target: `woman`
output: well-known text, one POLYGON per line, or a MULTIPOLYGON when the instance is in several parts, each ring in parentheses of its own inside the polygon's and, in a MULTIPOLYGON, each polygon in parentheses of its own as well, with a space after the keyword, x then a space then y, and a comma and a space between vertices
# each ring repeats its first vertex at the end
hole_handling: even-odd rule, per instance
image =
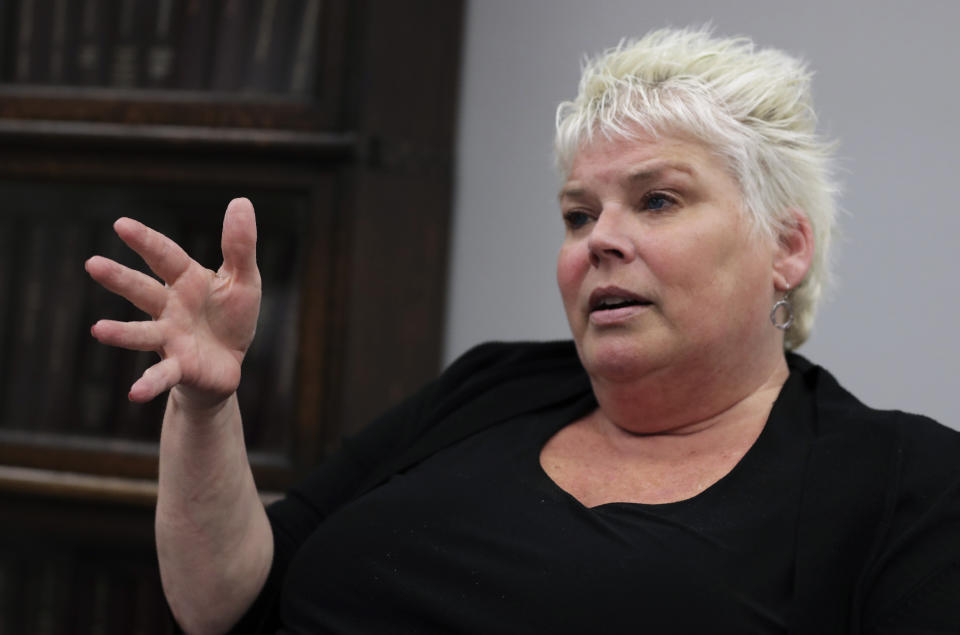
POLYGON ((249 632, 720 632, 958 632, 960 621, 960 435, 919 416, 869 410, 841 388, 827 372, 788 351, 806 340, 824 279, 834 206, 825 145, 815 134, 806 70, 789 56, 700 31, 659 31, 606 53, 585 68, 578 97, 558 110, 557 157, 565 180, 559 200, 566 232, 556 272, 574 343, 484 344, 463 356, 432 384, 366 429, 283 500, 265 511, 258 500, 245 453, 236 396, 241 362, 253 336, 259 297, 253 208, 241 198, 228 206, 223 231, 224 266, 216 273, 205 270, 166 238, 129 219, 117 220, 116 231, 167 284, 95 256, 86 265, 92 277, 155 317, 141 325, 99 321, 91 331, 104 344, 160 352, 163 359, 132 386, 129 397, 143 402, 171 389, 162 431, 157 543, 165 594, 179 624, 190 633, 249 632))

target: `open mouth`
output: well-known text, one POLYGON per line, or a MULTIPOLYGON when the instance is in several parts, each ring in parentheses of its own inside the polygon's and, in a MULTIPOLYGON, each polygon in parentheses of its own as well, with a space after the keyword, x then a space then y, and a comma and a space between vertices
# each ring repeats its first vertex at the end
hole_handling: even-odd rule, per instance
POLYGON ((601 303, 591 309, 591 312, 598 311, 612 310, 629 306, 645 306, 650 304, 650 302, 628 299, 622 299, 613 298, 603 300, 601 303))
POLYGON ((591 295, 589 301, 589 312, 609 311, 632 306, 648 306, 653 303, 641 296, 619 289, 604 288, 595 290, 591 295))

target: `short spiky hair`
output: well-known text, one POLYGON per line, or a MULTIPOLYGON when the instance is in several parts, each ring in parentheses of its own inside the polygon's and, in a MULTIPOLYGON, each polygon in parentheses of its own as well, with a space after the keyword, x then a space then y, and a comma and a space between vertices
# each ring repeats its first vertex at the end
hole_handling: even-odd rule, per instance
POLYGON ((802 62, 776 49, 757 50, 748 38, 715 38, 709 29, 665 29, 649 33, 639 40, 625 41, 585 64, 576 99, 560 104, 557 110, 555 148, 558 167, 566 176, 580 147, 599 133, 607 138, 636 136, 638 129, 651 134, 679 133, 692 135, 723 157, 740 186, 748 216, 759 233, 773 240, 792 222, 792 210, 799 210, 809 218, 815 238, 815 256, 807 276, 792 294, 796 321, 786 334, 785 346, 793 350, 809 337, 817 302, 829 278, 829 248, 836 210, 831 158, 832 145, 818 137, 810 93, 811 74, 802 62))

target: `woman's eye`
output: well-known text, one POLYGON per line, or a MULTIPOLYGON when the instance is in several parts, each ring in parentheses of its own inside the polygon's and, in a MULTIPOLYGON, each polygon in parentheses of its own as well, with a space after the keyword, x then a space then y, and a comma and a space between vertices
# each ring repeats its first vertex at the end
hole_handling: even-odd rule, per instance
POLYGON ((587 213, 580 211, 571 211, 564 213, 563 217, 566 225, 571 229, 577 229, 582 227, 588 223, 591 217, 587 213))
POLYGON ((667 209, 676 203, 673 198, 665 194, 659 193, 653 193, 645 197, 644 208, 647 209, 657 211, 667 209))

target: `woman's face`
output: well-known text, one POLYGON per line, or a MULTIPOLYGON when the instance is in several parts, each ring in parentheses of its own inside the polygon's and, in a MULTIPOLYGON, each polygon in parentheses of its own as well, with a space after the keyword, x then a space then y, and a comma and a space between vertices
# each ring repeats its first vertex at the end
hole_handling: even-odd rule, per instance
POLYGON ((779 335, 768 320, 774 294, 775 244, 752 234, 742 206, 740 188, 723 163, 702 144, 676 137, 644 135, 638 139, 597 140, 579 151, 559 198, 567 233, 558 258, 557 277, 567 316, 582 362, 591 376, 617 381, 664 369, 729 368, 731 361, 764 352, 782 351, 779 335))

